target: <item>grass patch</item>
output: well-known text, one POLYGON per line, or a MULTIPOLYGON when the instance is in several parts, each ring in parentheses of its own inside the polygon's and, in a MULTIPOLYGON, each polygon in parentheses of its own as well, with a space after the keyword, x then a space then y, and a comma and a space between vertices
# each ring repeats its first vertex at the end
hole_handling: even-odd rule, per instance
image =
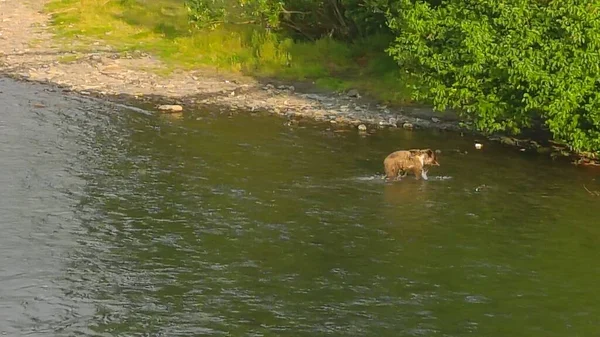
POLYGON ((29 41, 28 44, 31 47, 36 47, 41 45, 43 41, 43 40, 35 38, 29 41))
POLYGON ((66 55, 58 57, 58 61, 60 63, 70 63, 75 62, 81 58, 81 56, 79 55, 66 55))
POLYGON ((45 9, 53 15, 52 22, 56 35, 65 42, 65 48, 72 50, 78 49, 71 42, 76 35, 88 48, 95 40, 110 45, 118 51, 142 50, 157 56, 166 64, 166 69, 186 69, 209 68, 240 73, 256 77, 269 77, 292 81, 297 80, 313 81, 319 87, 335 90, 357 89, 363 93, 388 103, 409 103, 408 77, 403 74, 391 58, 383 52, 391 40, 386 36, 373 36, 368 39, 348 44, 326 38, 313 42, 297 42, 252 26, 226 26, 210 31, 196 31, 189 26, 183 0, 52 0, 45 9))

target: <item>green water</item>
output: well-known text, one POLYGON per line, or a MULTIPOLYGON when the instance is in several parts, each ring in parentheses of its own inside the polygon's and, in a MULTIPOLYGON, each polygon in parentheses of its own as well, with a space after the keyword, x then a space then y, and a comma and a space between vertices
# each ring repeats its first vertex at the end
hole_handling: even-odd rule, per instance
POLYGON ((305 123, 289 127, 278 117, 243 114, 232 116, 206 112, 188 112, 180 119, 141 113, 48 90, 44 87, 0 80, 0 158, 0 316, 0 331, 8 335, 57 336, 477 336, 591 336, 600 335, 600 263, 600 223, 597 212, 600 199, 584 190, 600 190, 598 171, 579 168, 486 143, 482 152, 474 150, 471 138, 437 132, 379 131, 365 138, 352 132, 332 132, 329 125, 305 123), (383 184, 382 160, 390 151, 412 147, 441 149, 440 165, 429 170, 429 181, 417 181, 410 176, 398 183, 383 184), (32 107, 41 101, 47 108, 32 107))

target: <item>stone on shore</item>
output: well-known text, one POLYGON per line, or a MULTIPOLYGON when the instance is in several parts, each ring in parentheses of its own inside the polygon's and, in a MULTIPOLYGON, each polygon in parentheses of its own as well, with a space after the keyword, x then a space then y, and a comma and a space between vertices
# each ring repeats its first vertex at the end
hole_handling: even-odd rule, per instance
POLYGON ((412 123, 406 122, 402 125, 404 129, 411 130, 415 127, 414 126, 412 123))
POLYGON ((171 112, 179 112, 183 111, 183 107, 180 105, 159 105, 157 108, 162 111, 171 112))
POLYGON ((348 91, 347 94, 348 97, 353 97, 360 98, 360 94, 359 94, 358 90, 354 89, 352 89, 348 91))

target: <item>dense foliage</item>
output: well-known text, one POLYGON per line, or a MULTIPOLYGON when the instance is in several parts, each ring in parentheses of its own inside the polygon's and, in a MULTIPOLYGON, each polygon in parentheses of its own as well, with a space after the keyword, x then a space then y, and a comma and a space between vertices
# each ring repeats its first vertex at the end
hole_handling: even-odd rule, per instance
POLYGON ((275 28, 283 32, 307 39, 317 39, 326 35, 346 41, 387 30, 396 37, 387 50, 403 71, 409 71, 418 78, 420 85, 415 87, 418 100, 431 100, 437 109, 455 108, 478 129, 487 132, 505 131, 518 132, 538 120, 544 122, 556 139, 565 142, 577 151, 600 151, 600 3, 595 1, 574 0, 297 0, 186 0, 195 23, 238 22, 251 22, 275 28))
POLYGON ((475 121, 478 129, 488 131, 508 130, 515 131, 531 124, 533 118, 542 118, 556 139, 565 141, 575 150, 600 150, 600 3, 592 1, 565 0, 557 1, 533 0, 448 0, 435 7, 424 1, 401 0, 397 3, 403 10, 388 23, 398 36, 389 50, 401 66, 414 71, 428 89, 423 94, 432 100, 439 109, 450 107, 459 109, 465 116, 475 121))
POLYGON ((239 24, 253 23, 285 31, 288 34, 300 38, 314 40, 325 36, 329 36, 343 40, 350 40, 356 37, 362 37, 388 29, 385 23, 385 12, 376 9, 377 0, 186 0, 186 4, 190 12, 190 17, 193 23, 200 27, 214 27, 220 23, 239 24))

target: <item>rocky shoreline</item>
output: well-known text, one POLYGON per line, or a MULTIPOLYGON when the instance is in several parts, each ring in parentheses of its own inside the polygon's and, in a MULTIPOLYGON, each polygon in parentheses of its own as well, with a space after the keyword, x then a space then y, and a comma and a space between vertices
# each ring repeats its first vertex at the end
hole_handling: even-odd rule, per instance
POLYGON ((234 111, 262 111, 291 117, 312 118, 316 120, 357 126, 362 124, 369 127, 437 128, 445 130, 463 130, 457 118, 452 115, 440 116, 427 108, 408 107, 393 109, 364 98, 355 89, 342 93, 326 93, 320 92, 305 83, 284 84, 262 83, 258 80, 236 75, 217 75, 199 71, 178 72, 166 78, 147 71, 139 70, 141 64, 154 64, 159 62, 144 53, 123 54, 108 52, 88 55, 72 52, 76 60, 65 64, 55 60, 49 63, 23 65, 19 64, 0 64, 0 73, 15 79, 44 83, 51 83, 66 89, 86 95, 116 99, 123 97, 145 103, 155 103, 159 105, 177 105, 187 110, 202 108, 224 108, 234 111))
MULTIPOLYGON (((426 107, 408 107, 390 108, 363 97, 355 89, 342 93, 319 92, 309 83, 280 83, 231 74, 220 74, 216 71, 177 71, 165 76, 157 75, 166 67, 159 60, 143 52, 118 53, 100 42, 75 39, 69 43, 73 50, 67 50, 58 43, 47 29, 51 17, 41 11, 46 0, 30 0, 26 4, 14 0, 0 1, 0 52, 0 74, 15 79, 57 85, 61 89, 129 105, 144 104, 164 113, 169 113, 200 109, 217 109, 230 112, 257 111, 285 116, 292 123, 300 119, 310 119, 329 123, 338 127, 354 127, 359 132, 367 132, 382 128, 402 128, 407 129, 430 128, 469 133, 454 114, 438 114, 426 107), (171 106, 157 109, 162 105, 171 106)), ((599 165, 600 161, 593 155, 575 155, 559 144, 501 136, 487 138, 526 151, 530 151, 568 158, 577 164, 599 165)))

